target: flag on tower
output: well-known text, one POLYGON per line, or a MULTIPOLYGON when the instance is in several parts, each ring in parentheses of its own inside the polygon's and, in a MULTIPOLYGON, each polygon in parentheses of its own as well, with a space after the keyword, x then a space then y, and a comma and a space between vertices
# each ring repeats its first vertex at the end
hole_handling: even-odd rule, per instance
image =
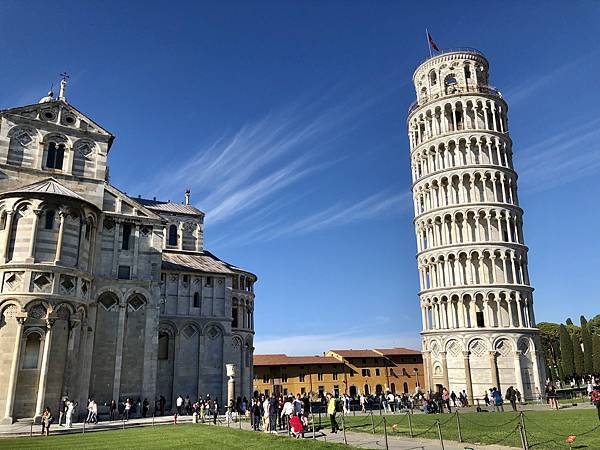
POLYGON ((440 51, 438 47, 430 34, 427 31, 428 44, 429 42, 430 47, 439 52, 440 51))

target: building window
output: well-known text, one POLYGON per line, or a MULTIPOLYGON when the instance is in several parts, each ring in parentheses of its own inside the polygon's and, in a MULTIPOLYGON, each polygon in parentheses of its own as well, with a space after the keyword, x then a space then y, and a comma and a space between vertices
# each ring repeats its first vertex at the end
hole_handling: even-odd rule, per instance
POLYGON ((24 352, 22 369, 37 369, 38 367, 39 355, 40 351, 41 337, 38 333, 31 333, 26 337, 24 352))
POLYGON ((169 352, 168 353, 169 341, 169 336, 167 333, 161 332, 159 333, 158 344, 158 360, 168 360, 169 352))
POLYGON ((132 227, 130 223, 124 223, 122 227, 122 249, 125 250, 129 250, 130 239, 132 227))
POLYGON ((319 396, 320 398, 324 397, 325 391, 324 386, 319 386, 318 389, 319 396))
POLYGON ((62 170, 64 157, 65 146, 63 143, 59 144, 54 142, 50 142, 48 146, 47 155, 46 167, 55 169, 62 170))
POLYGON ((238 309, 237 307, 233 307, 232 310, 232 328, 238 328, 238 309))
POLYGON ((301 395, 304 395, 306 393, 306 389, 303 387, 301 387, 300 391, 301 395))
POLYGON ((405 382, 403 384, 403 391, 406 395, 407 394, 409 393, 409 389, 408 384, 409 383, 405 382))
POLYGON ((370 369, 364 369, 363 367, 362 371, 362 375, 363 377, 367 377, 370 376, 370 369))
POLYGON ((323 381, 323 373, 319 372, 318 375, 318 381, 323 381))
POLYGON ((282 381, 283 383, 287 383, 288 379, 288 375, 285 373, 283 373, 282 376, 282 381))
POLYGON ((333 380, 336 381, 338 380, 338 374, 339 373, 335 372, 333 374, 333 380))
POLYGON ((375 374, 376 376, 380 376, 380 369, 378 368, 375 369, 375 374))
POLYGON ((200 308, 200 294, 197 292, 195 292, 193 298, 193 307, 198 308, 200 308))
POLYGON ((52 230, 54 226, 55 212, 51 210, 47 210, 45 216, 45 229, 50 230, 52 230))
POLYGON ((269 374, 264 374, 263 377, 263 383, 269 383, 269 374))
POLYGON ((340 393, 339 389, 339 385, 334 385, 334 389, 333 387, 334 393, 334 397, 339 397, 340 393))
POLYGON ((285 388, 283 390, 283 395, 286 396, 288 395, 288 390, 289 389, 285 388))
POLYGON ((130 280, 130 266, 120 266, 122 265, 118 266, 118 279, 130 280))
POLYGON ((205 286, 209 287, 213 285, 213 278, 212 276, 208 276, 207 278, 206 276, 205 286))
POLYGON ((299 381, 301 382, 305 382, 305 374, 300 374, 299 377, 299 381))
POLYGON ((351 368, 349 372, 350 377, 354 377, 354 372, 351 368))
POLYGON ((173 246, 177 246, 178 240, 178 230, 176 225, 172 225, 169 227, 168 244, 168 245, 173 246))
POLYGON ((479 311, 475 313, 477 314, 476 315, 477 327, 484 327, 485 325, 484 320, 484 316, 483 312, 479 311))

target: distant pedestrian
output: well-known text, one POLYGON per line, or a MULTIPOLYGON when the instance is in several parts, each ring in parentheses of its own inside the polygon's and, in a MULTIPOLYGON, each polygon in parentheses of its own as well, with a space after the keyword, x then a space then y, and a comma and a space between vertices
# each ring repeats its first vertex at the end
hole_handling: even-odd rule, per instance
POLYGON ((124 403, 124 407, 123 418, 125 421, 128 421, 130 417, 130 413, 132 405, 132 403, 130 399, 128 397, 124 403))
POLYGON ((326 397, 328 402, 327 405, 327 412, 329 416, 331 424, 331 433, 336 433, 339 429, 336 419, 336 415, 337 411, 336 406, 336 400, 329 392, 326 397))
POLYGON ((47 436, 49 435, 49 429, 54 420, 51 411, 49 407, 46 407, 43 412, 41 419, 41 430, 42 428, 41 434, 47 436))
POLYGON ((511 405, 513 411, 517 411, 517 405, 516 407, 517 399, 516 392, 512 385, 507 390, 505 395, 505 399, 509 401, 511 405))
POLYGON ((109 421, 111 421, 115 420, 116 417, 117 405, 116 401, 113 399, 110 404, 109 407, 109 421))
POLYGON ((65 426, 67 428, 71 428, 72 426, 72 417, 74 412, 74 408, 75 406, 73 401, 68 400, 65 415, 65 421, 66 419, 65 426))
POLYGON ((457 407, 456 402, 457 396, 453 390, 450 395, 450 397, 453 403, 453 405, 455 408, 457 407))
POLYGON ((145 418, 146 418, 149 406, 149 401, 145 398, 142 404, 142 417, 145 418))
POLYGON ((60 400, 59 405, 59 417, 58 426, 62 426, 62 422, 65 417, 67 407, 67 403, 68 401, 67 397, 64 397, 60 400))
POLYGON ((596 385, 593 389, 591 395, 591 400, 594 405, 597 408, 598 418, 600 421, 600 385, 596 385))
POLYGON ((179 394, 176 400, 176 404, 177 414, 180 415, 182 414, 183 405, 184 401, 183 397, 180 395, 179 394))

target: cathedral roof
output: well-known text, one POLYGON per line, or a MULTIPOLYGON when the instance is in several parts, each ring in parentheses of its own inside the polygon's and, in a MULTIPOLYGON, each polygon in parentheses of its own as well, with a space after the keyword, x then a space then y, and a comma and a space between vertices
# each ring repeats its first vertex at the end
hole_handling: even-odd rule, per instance
POLYGON ((193 215, 198 216, 204 216, 203 212, 191 205, 182 204, 174 202, 168 201, 162 201, 153 199, 149 199, 129 197, 151 210, 168 213, 181 214, 193 215))
POLYGON ((162 269, 167 270, 191 272, 220 273, 221 274, 234 274, 227 264, 219 259, 214 255, 206 250, 198 253, 192 253, 176 252, 165 250, 162 254, 162 269))
POLYGON ((89 202, 78 194, 63 185, 53 178, 48 178, 38 182, 20 187, 16 189, 2 193, 2 195, 27 193, 46 194, 58 195, 75 199, 81 201, 89 202))

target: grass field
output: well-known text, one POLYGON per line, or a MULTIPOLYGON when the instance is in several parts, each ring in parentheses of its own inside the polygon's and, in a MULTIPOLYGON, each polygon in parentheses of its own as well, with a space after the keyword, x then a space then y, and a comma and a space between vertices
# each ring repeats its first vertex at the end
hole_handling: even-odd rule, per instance
MULTIPOLYGON (((567 409, 556 411, 525 411, 525 424, 529 445, 532 450, 569 449, 565 441, 566 437, 571 434, 578 435, 573 448, 595 450, 600 449, 600 423, 595 409, 567 409)), ((497 444, 521 447, 520 435, 517 429, 520 414, 512 412, 490 413, 463 413, 459 415, 463 441, 475 444, 497 444)), ((435 421, 440 420, 443 439, 458 440, 457 420, 455 414, 433 415, 414 414, 411 418, 414 435, 435 439, 439 438, 435 421)), ((404 415, 386 415, 387 433, 408 436, 409 432, 408 417, 404 415)), ((345 417, 346 428, 353 431, 372 432, 372 425, 370 416, 353 417, 345 417)), ((373 419, 377 433, 383 433, 383 418, 376 414, 373 419)))
POLYGON ((87 434, 59 435, 44 437, 26 437, 10 439, 0 439, 0 448, 13 450, 24 449, 97 449, 101 448, 112 449, 180 449, 207 448, 232 450, 265 449, 273 450, 282 449, 315 449, 319 450, 349 448, 345 445, 326 443, 321 441, 301 440, 285 437, 234 429, 222 428, 204 425, 187 425, 151 427, 86 433, 87 434))

